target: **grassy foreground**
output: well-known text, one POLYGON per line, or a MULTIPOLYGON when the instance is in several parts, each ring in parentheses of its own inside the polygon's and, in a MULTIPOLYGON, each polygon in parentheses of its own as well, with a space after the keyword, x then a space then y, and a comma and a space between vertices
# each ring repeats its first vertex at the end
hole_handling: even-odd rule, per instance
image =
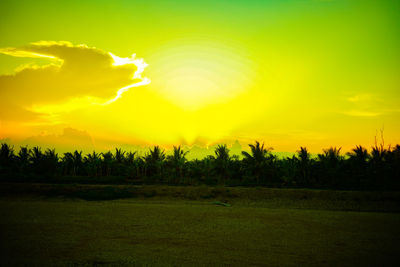
POLYGON ((224 265, 243 266, 276 266, 280 265, 303 266, 366 266, 399 265, 400 245, 400 213, 346 211, 302 208, 296 208, 283 204, 273 207, 269 205, 251 205, 245 202, 237 202, 228 207, 216 205, 210 200, 161 199, 151 198, 124 199, 104 201, 87 201, 79 199, 57 198, 44 198, 36 196, 14 197, 8 196, 0 199, 0 224, 1 256, 0 265, 5 266, 28 265, 32 266, 113 265, 166 266, 175 265, 220 266, 224 265))

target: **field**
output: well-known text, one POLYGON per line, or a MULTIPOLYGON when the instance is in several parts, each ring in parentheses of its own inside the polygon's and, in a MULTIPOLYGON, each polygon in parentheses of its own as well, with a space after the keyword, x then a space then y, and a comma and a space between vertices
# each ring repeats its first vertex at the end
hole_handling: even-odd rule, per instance
MULTIPOLYGON (((1 266, 58 266, 87 265, 190 266, 231 266, 322 266, 366 266, 399 265, 400 245, 400 214, 397 209, 398 194, 365 193, 303 190, 273 189, 220 188, 136 187, 137 196, 111 200, 86 200, 82 197, 50 196, 43 193, 47 185, 31 185, 39 194, 27 193, 26 185, 3 185, 1 186, 2 196, 0 200, 1 266), (3 194, 12 187, 20 194, 3 194), (215 192, 210 197, 203 192, 215 192), (272 197, 260 197, 269 193, 272 197)), ((70 184, 70 188, 62 187, 66 193, 79 186, 70 184)))

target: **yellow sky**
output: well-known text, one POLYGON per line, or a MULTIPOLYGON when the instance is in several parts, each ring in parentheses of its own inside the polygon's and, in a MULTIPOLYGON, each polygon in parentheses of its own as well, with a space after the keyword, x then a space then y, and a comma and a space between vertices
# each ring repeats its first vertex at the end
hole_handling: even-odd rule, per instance
POLYGON ((70 3, 32 5, 27 2, 20 6, 6 0, 1 7, 8 12, 0 21, 0 34, 5 37, 0 42, 0 138, 19 146, 23 144, 48 146, 63 149, 107 150, 117 146, 129 147, 159 144, 167 148, 177 144, 207 146, 219 143, 233 143, 236 139, 244 146, 257 139, 278 151, 295 151, 301 146, 307 146, 313 153, 330 146, 343 147, 344 152, 359 144, 369 147, 373 145, 375 133, 383 128, 386 145, 400 143, 400 77, 400 66, 398 14, 399 6, 389 1, 376 2, 372 1, 288 1, 285 5, 280 2, 239 1, 235 3, 217 3, 206 1, 201 5, 185 2, 156 1, 158 5, 118 1, 113 4, 90 2, 86 4, 70 3))

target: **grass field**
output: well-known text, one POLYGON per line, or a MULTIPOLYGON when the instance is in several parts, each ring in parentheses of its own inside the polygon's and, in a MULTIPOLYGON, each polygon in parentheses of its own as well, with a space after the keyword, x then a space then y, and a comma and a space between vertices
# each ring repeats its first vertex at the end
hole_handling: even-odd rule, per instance
POLYGON ((189 266, 266 266, 370 266, 399 265, 400 245, 400 213, 347 211, 325 208, 319 203, 316 210, 309 205, 294 207, 290 202, 277 200, 271 201, 232 201, 230 207, 216 205, 213 199, 193 200, 170 198, 133 198, 103 201, 90 201, 60 197, 26 196, 3 196, 0 200, 1 266, 50 266, 92 265, 189 266))

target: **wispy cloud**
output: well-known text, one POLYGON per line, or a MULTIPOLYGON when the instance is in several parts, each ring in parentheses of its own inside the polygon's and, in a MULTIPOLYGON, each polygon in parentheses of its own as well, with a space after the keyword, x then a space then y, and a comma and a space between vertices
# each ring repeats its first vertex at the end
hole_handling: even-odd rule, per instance
POLYGON ((341 113, 349 116, 364 117, 373 117, 378 116, 384 114, 381 112, 375 112, 359 110, 351 110, 342 112, 341 113))
POLYGON ((355 94, 346 98, 347 101, 353 103, 367 103, 381 101, 381 99, 376 95, 369 93, 363 93, 359 94, 355 94))
POLYGON ((381 108, 377 108, 380 106, 382 100, 376 94, 368 93, 357 93, 359 94, 354 94, 345 98, 348 105, 348 109, 344 111, 340 111, 339 113, 344 114, 349 116, 362 117, 374 117, 379 116, 387 112, 381 108))

